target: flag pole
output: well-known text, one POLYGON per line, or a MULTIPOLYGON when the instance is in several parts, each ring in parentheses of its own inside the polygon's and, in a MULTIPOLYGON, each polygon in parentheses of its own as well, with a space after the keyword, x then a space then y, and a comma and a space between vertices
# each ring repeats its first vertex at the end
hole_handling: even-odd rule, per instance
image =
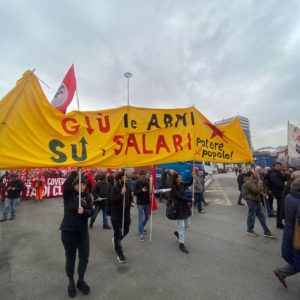
POLYGON ((289 161, 289 121, 288 119, 287 134, 287 167, 288 169, 289 161))
POLYGON ((154 195, 153 186, 154 179, 153 178, 153 167, 152 165, 152 170, 150 180, 150 210, 151 215, 150 218, 150 234, 149 241, 151 245, 152 242, 152 234, 153 218, 153 199, 154 195))
POLYGON ((195 158, 193 161, 193 162, 192 179, 193 177, 192 192, 192 215, 190 216, 193 216, 194 212, 194 207, 195 199, 194 194, 195 194, 194 190, 195 180, 194 167, 195 169, 195 158))
POLYGON ((80 111, 79 100, 77 89, 77 86, 75 90, 77 100, 77 104, 78 112, 80 111))
MULTIPOLYGON (((124 228, 125 220, 124 222, 125 214, 125 203, 126 203, 125 199, 126 195, 126 190, 123 196, 123 204, 122 219, 122 236, 124 236, 124 228)), ((127 174, 126 169, 125 167, 124 176, 124 183, 123 188, 126 188, 126 176, 127 174)))
POLYGON ((81 187, 81 181, 82 171, 80 167, 79 168, 78 172, 79 180, 79 192, 78 190, 79 196, 79 206, 77 207, 81 208, 81 192, 82 194, 81 187))
MULTIPOLYGON (((81 189, 82 171, 80 166, 78 172, 79 170, 79 208, 81 208, 81 193, 82 193, 81 189)), ((75 91, 76 95, 77 103, 78 112, 80 112, 79 99, 77 91, 77 85, 75 91)))
MULTIPOLYGON (((195 176, 193 173, 194 172, 195 164, 195 150, 194 153, 193 165, 192 176, 193 180, 192 189, 192 209, 191 216, 195 215, 194 214, 194 205, 195 201, 194 194, 195 176)), ((193 103, 193 105, 193 110, 195 107, 193 103)), ((194 132, 194 125, 193 127, 193 134, 194 132)), ((193 139, 194 137, 196 135, 193 135, 193 139)))
MULTIPOLYGON (((127 79, 127 112, 129 116, 129 80, 132 76, 133 75, 129 72, 125 72, 127 73, 124 73, 124 77, 128 78, 127 79)), ((122 234, 124 237, 124 227, 125 209, 125 202, 126 190, 123 196, 123 210, 122 227, 122 234)), ((125 158, 125 163, 124 180, 124 187, 126 187, 126 177, 127 173, 126 169, 127 165, 126 160, 127 155, 125 158)), ((126 135, 128 134, 127 132, 126 135)))

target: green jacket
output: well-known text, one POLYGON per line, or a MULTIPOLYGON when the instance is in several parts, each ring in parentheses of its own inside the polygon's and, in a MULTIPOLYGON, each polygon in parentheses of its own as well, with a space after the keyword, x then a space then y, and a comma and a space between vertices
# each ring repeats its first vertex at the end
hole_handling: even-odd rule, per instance
POLYGON ((249 201, 261 202, 262 200, 263 185, 260 186, 257 181, 253 179, 248 177, 245 177, 245 182, 246 194, 245 199, 249 201))

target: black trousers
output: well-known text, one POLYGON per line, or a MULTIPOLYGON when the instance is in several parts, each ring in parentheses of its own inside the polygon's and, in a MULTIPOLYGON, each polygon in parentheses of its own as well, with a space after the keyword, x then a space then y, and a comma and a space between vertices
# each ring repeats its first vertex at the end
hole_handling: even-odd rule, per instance
POLYGON ((115 221, 111 220, 114 232, 114 249, 118 256, 119 255, 123 254, 123 249, 121 244, 121 240, 129 233, 130 222, 131 224, 130 220, 124 222, 124 234, 122 234, 122 221, 115 221))
POLYGON ((276 224, 278 225, 282 224, 283 218, 283 216, 281 212, 282 203, 281 194, 282 196, 282 191, 274 191, 272 192, 274 197, 276 198, 277 202, 277 209, 276 224))
POLYGON ((61 238, 63 245, 65 249, 66 263, 65 267, 67 276, 70 278, 73 278, 74 274, 76 254, 78 248, 79 255, 78 274, 80 279, 83 279, 86 271, 88 262, 89 254, 89 235, 88 231, 77 232, 65 231, 61 231, 61 238))

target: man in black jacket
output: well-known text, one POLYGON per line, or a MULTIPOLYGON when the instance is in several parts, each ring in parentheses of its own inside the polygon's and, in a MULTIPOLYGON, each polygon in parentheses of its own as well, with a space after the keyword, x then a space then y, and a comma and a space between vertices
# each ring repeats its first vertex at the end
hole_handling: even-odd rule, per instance
POLYGON ((282 215, 280 214, 281 206, 281 198, 284 187, 285 187, 286 175, 281 172, 282 165, 278 162, 276 162, 273 168, 270 172, 268 177, 269 179, 269 186, 272 193, 274 197, 277 201, 277 210, 276 223, 276 227, 281 229, 285 228, 282 222, 282 215))
POLYGON ((94 205, 95 207, 94 214, 90 221, 90 228, 93 228, 93 224, 95 221, 97 216, 102 209, 103 217, 103 228, 106 229, 111 229, 111 228, 108 223, 107 206, 108 201, 109 203, 110 191, 110 185, 106 180, 106 176, 103 172, 97 179, 97 181, 93 188, 92 193, 92 194, 94 198, 94 205))
POLYGON ((20 199, 20 195, 23 190, 24 186, 24 185, 23 181, 19 179, 18 173, 14 173, 10 175, 10 179, 7 186, 6 191, 7 189, 7 197, 5 201, 2 218, 0 222, 3 222, 8 220, 8 215, 10 214, 10 218, 9 220, 14 220, 16 216, 16 206, 18 203, 20 199))
POLYGON ((115 184, 111 191, 110 202, 111 200, 111 221, 113 228, 114 232, 114 236, 112 239, 117 258, 120 263, 125 263, 126 261, 121 243, 121 240, 129 233, 129 229, 131 221, 130 214, 130 210, 131 206, 134 206, 133 201, 132 193, 128 185, 123 182, 125 178, 124 173, 121 172, 117 174, 115 180, 115 184), (123 226, 123 214, 124 216, 124 229, 123 226))

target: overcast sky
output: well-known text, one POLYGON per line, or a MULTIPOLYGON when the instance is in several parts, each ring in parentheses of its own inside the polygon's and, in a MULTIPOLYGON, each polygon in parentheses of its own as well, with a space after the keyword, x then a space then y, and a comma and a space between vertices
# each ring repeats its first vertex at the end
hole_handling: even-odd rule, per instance
MULTIPOLYGON (((81 110, 99 110, 127 104, 127 82, 123 75, 127 70, 133 74, 130 84, 130 105, 157 108, 177 108, 193 105, 212 122, 239 114, 249 118, 254 148, 283 145, 287 143, 287 121, 300 125, 300 1, 262 0, 186 0, 88 1, 63 0, 33 1, 0 0, 0 99, 6 94, 27 69, 37 69, 35 74, 51 87, 42 86, 50 102, 69 68, 74 62, 81 110)), ((76 98, 69 107, 76 110, 76 98)))

